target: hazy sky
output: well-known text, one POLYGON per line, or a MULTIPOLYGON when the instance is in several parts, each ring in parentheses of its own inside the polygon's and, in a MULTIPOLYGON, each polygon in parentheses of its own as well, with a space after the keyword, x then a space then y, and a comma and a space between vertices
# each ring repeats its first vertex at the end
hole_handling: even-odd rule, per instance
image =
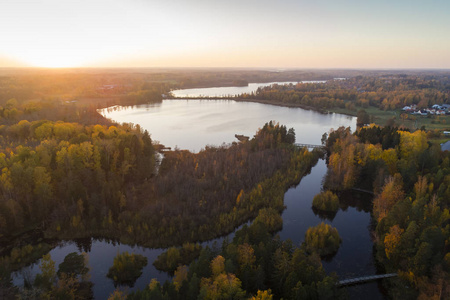
POLYGON ((450 68, 450 0, 378 0, 374 1, 354 0, 231 0, 225 1, 201 0, 0 0, 0 67, 29 66, 66 67, 259 67, 306 68, 450 68))

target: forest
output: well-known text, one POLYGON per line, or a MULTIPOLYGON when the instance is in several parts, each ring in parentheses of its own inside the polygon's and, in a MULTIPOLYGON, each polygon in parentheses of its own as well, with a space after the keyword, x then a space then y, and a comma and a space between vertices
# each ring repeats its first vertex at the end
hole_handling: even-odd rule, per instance
POLYGON ((323 83, 302 83, 286 85, 275 85, 259 88, 255 93, 238 95, 237 99, 243 101, 253 101, 271 104, 306 108, 323 112, 337 112, 366 118, 366 121, 359 121, 359 125, 375 123, 381 126, 396 126, 414 129, 421 128, 446 130, 450 128, 450 118, 446 115, 430 115, 423 117, 412 115, 402 111, 403 107, 413 105, 418 109, 429 108, 433 105, 450 104, 450 73, 428 73, 380 74, 376 76, 360 75, 344 79, 329 80, 323 83), (367 116, 360 116, 361 112, 367 116))
POLYGON ((342 80, 333 80, 322 83, 299 83, 295 85, 276 85, 260 88, 253 94, 244 94, 239 97, 246 99, 258 99, 271 100, 280 103, 292 103, 320 109, 326 109, 336 107, 347 108, 351 110, 360 107, 366 108, 372 106, 385 110, 390 109, 401 108, 406 105, 417 104, 419 108, 423 108, 428 107, 433 104, 444 104, 450 102, 450 78, 448 74, 444 74, 440 76, 436 74, 426 76, 398 74, 392 74, 374 77, 372 76, 358 76, 342 80))
MULTIPOLYGON (((148 132, 140 130, 139 126, 123 125, 82 125, 78 123, 21 120, 16 124, 2 126, 2 163, 0 215, 3 253, 11 253, 1 258, 2 273, 6 274, 30 262, 29 256, 34 252, 43 253, 50 245, 44 244, 39 246, 25 245, 17 237, 31 231, 41 231, 45 238, 70 239, 84 237, 101 236, 127 243, 156 247, 175 245, 190 241, 200 241, 228 233, 241 224, 257 216, 263 207, 273 209, 267 218, 272 214, 278 215, 283 209, 283 195, 287 187, 299 182, 301 178, 317 160, 322 153, 294 148, 295 135, 294 131, 271 121, 263 126, 249 142, 219 147, 208 147, 196 154, 181 150, 166 152, 158 174, 155 174, 155 150, 148 132)), ((44 274, 44 284, 40 278, 32 284, 32 293, 43 289, 43 295, 55 295, 61 291, 54 290, 56 277, 52 275, 52 281, 44 274)), ((87 287, 71 277, 58 276, 57 285, 87 287)), ((15 290, 10 285, 10 280, 6 277, 1 279, 6 290, 13 294, 15 290)), ((129 282, 127 278, 121 279, 112 271, 111 278, 120 282, 129 282)), ((276 230, 282 225, 277 222, 276 230)))
MULTIPOLYGON (((341 242, 338 231, 324 224, 308 231, 305 244, 296 246, 273 235, 282 228, 283 196, 287 188, 300 182, 324 152, 294 148, 295 131, 268 119, 249 141, 217 147, 209 146, 197 153, 180 150, 165 151, 162 163, 154 155, 164 147, 152 141, 151 133, 133 124, 115 124, 98 114, 97 109, 110 106, 160 102, 174 88, 241 85, 251 82, 322 80, 344 77, 348 80, 331 80, 326 83, 277 86, 260 89, 253 95, 241 95, 244 100, 262 99, 277 104, 293 103, 319 110, 337 107, 353 110, 375 107, 385 110, 396 109, 408 104, 426 105, 449 103, 450 80, 447 73, 359 71, 294 71, 278 72, 247 70, 65 70, 0 70, 0 298, 82 299, 93 297, 87 271, 88 259, 87 255, 69 254, 58 267, 47 253, 58 244, 53 241, 96 237, 148 247, 172 247, 155 262, 161 269, 173 273, 172 281, 161 283, 154 280, 143 290, 126 295, 117 289, 110 299, 282 299, 338 299, 347 297, 345 290, 336 288, 337 276, 325 274, 319 257, 337 251, 341 242), (41 259, 40 274, 20 290, 12 284, 11 272, 41 259), (229 233, 250 220, 254 221, 237 231, 234 239, 216 247, 200 247, 194 243, 229 233)), ((437 133, 392 126, 365 125, 361 120, 361 127, 353 134, 349 128, 340 128, 323 135, 328 167, 324 194, 316 200, 315 209, 322 211, 336 211, 336 194, 357 187, 374 192, 373 211, 377 259, 387 272, 398 272, 400 277, 386 282, 390 296, 395 299, 449 298, 450 242, 450 154, 431 141, 437 133)), ((147 262, 141 257, 128 253, 116 258, 109 274, 114 282, 133 282, 147 262)))
POLYGON ((352 134, 348 128, 340 128, 329 133, 326 145, 328 152, 328 172, 325 184, 327 188, 337 191, 357 187, 368 189, 375 193, 373 204, 373 216, 376 223, 375 235, 377 260, 383 265, 387 273, 398 272, 399 278, 392 280, 388 289, 391 297, 395 299, 446 299, 450 297, 450 216, 449 212, 450 198, 450 152, 441 151, 439 145, 429 143, 425 132, 420 130, 410 132, 391 127, 381 128, 372 124, 352 134))
POLYGON ((47 237, 76 237, 99 234, 106 235, 115 233, 115 238, 128 238, 134 242, 147 240, 148 236, 156 235, 162 238, 160 242, 153 240, 154 245, 181 243, 186 234, 194 241, 211 237, 220 228, 225 232, 249 219, 260 207, 269 206, 282 210, 282 200, 266 202, 263 198, 253 199, 257 193, 261 194, 264 188, 276 190, 297 181, 318 156, 305 151, 294 151, 292 144, 295 138, 294 132, 279 124, 268 123, 248 143, 216 148, 210 147, 196 154, 185 151, 167 152, 156 178, 154 173, 155 165, 154 148, 148 133, 137 128, 124 126, 85 126, 75 123, 23 120, 18 123, 2 128, 3 151, 0 156, 2 166, 0 216, 2 238, 7 239, 21 231, 36 227, 43 229, 47 237), (279 178, 279 182, 265 180, 289 169, 296 173, 290 178, 279 178), (218 223, 213 226, 207 216, 217 217, 218 223))

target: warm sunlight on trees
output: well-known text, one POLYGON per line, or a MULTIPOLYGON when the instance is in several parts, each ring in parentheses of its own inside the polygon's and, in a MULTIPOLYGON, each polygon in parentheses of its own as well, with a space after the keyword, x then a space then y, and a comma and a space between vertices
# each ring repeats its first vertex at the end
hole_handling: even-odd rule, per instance
POLYGON ((390 228, 389 233, 385 236, 384 241, 386 257, 389 259, 396 249, 400 241, 401 236, 404 231, 404 230, 400 228, 398 227, 400 226, 396 225, 390 228))
POLYGON ((403 199, 404 195, 403 188, 402 179, 401 175, 397 173, 393 177, 391 176, 386 180, 381 192, 374 200, 373 212, 378 221, 379 221, 386 216, 395 203, 403 199))

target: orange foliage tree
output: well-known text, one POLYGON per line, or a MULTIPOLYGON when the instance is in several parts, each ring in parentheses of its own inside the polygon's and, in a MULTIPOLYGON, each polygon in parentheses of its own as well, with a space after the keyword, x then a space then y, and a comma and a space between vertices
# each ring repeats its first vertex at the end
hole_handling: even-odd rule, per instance
POLYGON ((382 189, 381 193, 374 199, 374 203, 373 212, 378 222, 386 216, 395 203, 404 198, 402 179, 401 175, 397 173, 394 177, 390 177, 386 180, 385 184, 382 189))

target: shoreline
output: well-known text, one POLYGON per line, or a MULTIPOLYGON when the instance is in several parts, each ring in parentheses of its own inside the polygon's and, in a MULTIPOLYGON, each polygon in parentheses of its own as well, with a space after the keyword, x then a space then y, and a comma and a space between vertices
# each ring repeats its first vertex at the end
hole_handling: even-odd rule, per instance
MULTIPOLYGON (((299 108, 314 111, 325 115, 334 113, 344 115, 351 117, 357 117, 353 114, 344 112, 338 112, 330 110, 326 110, 310 106, 299 104, 293 103, 273 102, 269 100, 259 99, 251 99, 226 97, 186 97, 182 98, 174 97, 169 97, 161 100, 161 102, 165 100, 187 100, 185 101, 194 100, 204 100, 208 101, 221 100, 226 100, 230 101, 243 102, 256 103, 281 107, 294 108, 299 108)), ((111 108, 115 106, 127 107, 131 107, 139 105, 145 105, 155 103, 161 103, 159 102, 147 102, 145 103, 135 104, 131 105, 113 104, 109 105, 107 104, 97 108, 97 113, 103 117, 98 111, 111 108)))
POLYGON ((299 108, 314 111, 323 114, 330 114, 335 113, 355 117, 355 115, 349 113, 330 111, 332 110, 326 110, 310 106, 300 104, 292 103, 274 102, 269 100, 259 99, 234 98, 226 97, 228 98, 222 97, 186 97, 182 98, 174 97, 166 98, 162 100, 230 100, 238 102, 246 102, 257 103, 276 106, 282 107, 293 108, 299 108))

